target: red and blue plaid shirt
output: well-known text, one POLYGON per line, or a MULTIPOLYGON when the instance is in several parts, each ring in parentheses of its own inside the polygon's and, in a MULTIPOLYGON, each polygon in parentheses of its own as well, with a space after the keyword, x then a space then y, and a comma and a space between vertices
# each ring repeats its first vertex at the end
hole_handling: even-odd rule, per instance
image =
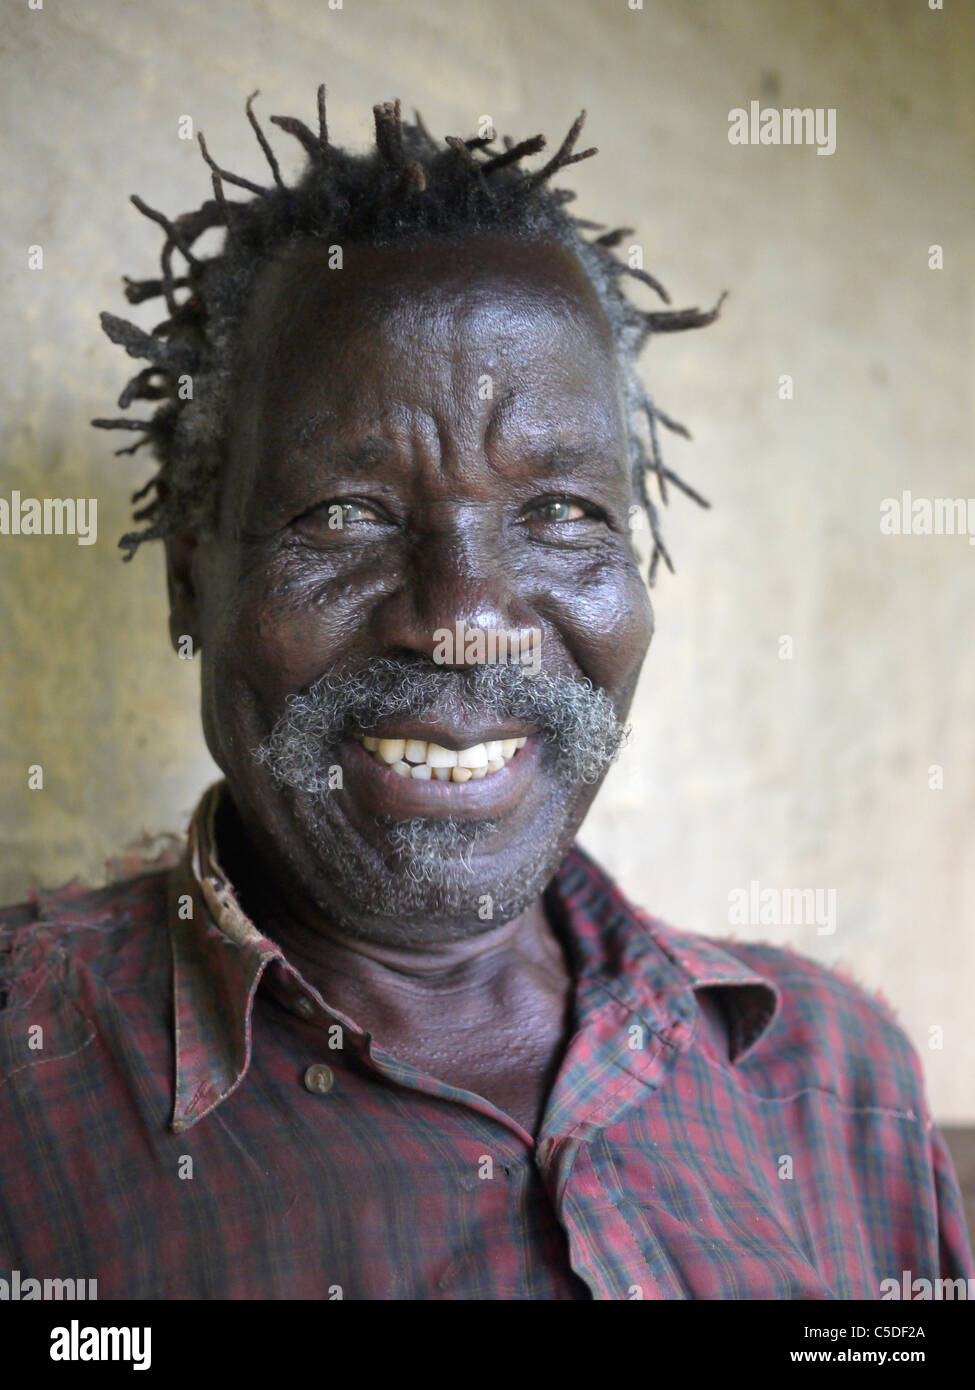
POLYGON ((357 1022, 335 1011, 241 912, 217 859, 213 827, 220 783, 202 798, 182 863, 95 891, 61 890, 0 914, 0 1277, 96 1279, 100 1299, 880 1299, 883 1280, 973 1278, 975 1270, 952 1161, 928 1111, 919 1059, 888 1007, 837 973, 773 945, 713 941, 670 929, 633 906, 583 851, 571 850, 545 896, 574 957, 574 1028, 536 1140, 489 1101, 428 1076, 383 1050, 357 1022))

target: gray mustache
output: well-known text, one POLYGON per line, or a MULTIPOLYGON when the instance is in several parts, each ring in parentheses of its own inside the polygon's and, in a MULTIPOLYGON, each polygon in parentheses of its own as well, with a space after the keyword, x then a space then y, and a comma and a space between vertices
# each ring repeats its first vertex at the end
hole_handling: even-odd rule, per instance
POLYGON ((626 741, 629 729, 617 716, 610 699, 587 678, 533 674, 514 664, 480 665, 462 670, 441 668, 424 658, 380 657, 351 670, 326 672, 303 691, 289 696, 268 737, 254 751, 255 759, 269 770, 279 784, 314 793, 327 791, 327 770, 343 737, 353 731, 363 731, 396 717, 493 721, 511 720, 534 725, 542 739, 554 749, 557 774, 573 782, 595 783, 603 777, 626 741))

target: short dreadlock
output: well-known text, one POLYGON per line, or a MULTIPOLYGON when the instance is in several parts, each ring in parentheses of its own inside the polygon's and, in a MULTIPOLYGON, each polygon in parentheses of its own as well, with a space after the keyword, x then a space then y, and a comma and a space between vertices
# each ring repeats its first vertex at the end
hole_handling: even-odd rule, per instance
POLYGON ((245 104, 246 114, 270 168, 274 186, 267 188, 219 167, 199 132, 200 149, 211 171, 214 199, 172 220, 133 195, 131 202, 165 231, 160 278, 137 281, 123 276, 126 298, 133 304, 161 296, 170 315, 149 333, 110 313, 100 314, 103 330, 131 356, 149 361, 124 387, 117 404, 125 410, 137 399, 162 401, 150 419, 95 419, 96 427, 143 432, 143 437, 117 454, 131 454, 148 442, 161 467, 132 497, 133 504, 153 495, 132 517, 149 525, 123 535, 119 543, 129 561, 141 543, 192 525, 205 531, 214 527, 224 455, 225 417, 238 328, 257 269, 283 247, 303 237, 385 246, 424 236, 456 238, 492 231, 518 240, 556 240, 577 255, 609 319, 623 376, 634 486, 648 517, 653 542, 648 581, 653 585, 660 558, 674 571, 647 486, 648 473, 654 474, 662 503, 668 503, 668 481, 705 508, 710 504, 662 463, 658 424, 690 439, 689 432, 657 407, 636 377, 635 360, 650 334, 705 326, 717 317, 724 294, 712 310, 642 311, 626 298, 618 284, 624 274, 645 282, 668 305, 671 299, 653 275, 618 260, 613 250, 633 228, 610 229, 562 211, 576 193, 545 186, 558 170, 597 153, 595 148, 573 152, 586 115, 582 110, 552 158, 530 173, 519 162, 546 147, 541 134, 517 142, 503 136, 503 151, 491 150, 496 135, 435 140, 415 110, 415 125, 401 120, 399 100, 375 105, 375 150, 355 156, 329 143, 323 85, 318 88, 318 133, 293 116, 272 116, 270 120, 301 143, 308 161, 296 185, 286 186, 277 159, 253 111, 254 91, 245 104), (202 260, 193 255, 193 243, 214 225, 225 229, 222 253, 202 260), (230 201, 224 191, 227 183, 256 195, 247 201, 230 201), (171 259, 177 250, 185 263, 184 274, 175 275, 171 259), (582 237, 581 228, 603 232, 589 241, 582 237), (640 436, 643 417, 648 425, 648 442, 640 436))

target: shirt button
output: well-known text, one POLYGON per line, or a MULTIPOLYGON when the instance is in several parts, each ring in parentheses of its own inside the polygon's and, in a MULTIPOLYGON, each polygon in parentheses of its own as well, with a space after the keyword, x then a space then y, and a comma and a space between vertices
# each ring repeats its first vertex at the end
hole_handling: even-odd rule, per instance
POLYGON ((334 1082, 334 1073, 328 1065, 320 1063, 309 1065, 304 1075, 304 1085, 308 1091, 318 1094, 325 1094, 331 1090, 334 1082))

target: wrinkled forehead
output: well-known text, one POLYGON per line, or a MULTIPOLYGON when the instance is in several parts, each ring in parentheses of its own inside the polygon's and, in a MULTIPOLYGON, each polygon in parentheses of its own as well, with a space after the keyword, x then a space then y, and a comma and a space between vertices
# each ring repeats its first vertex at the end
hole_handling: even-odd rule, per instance
POLYGON ((562 316, 569 323, 584 324, 611 354, 614 346, 611 330, 597 292, 576 255, 555 241, 522 241, 482 234, 458 239, 428 239, 383 247, 352 243, 334 247, 317 237, 295 241, 264 266, 252 287, 250 317, 280 324, 283 315, 308 320, 331 308, 336 314, 354 308, 356 314, 378 321, 408 302, 429 309, 466 306, 472 311, 507 302, 562 316))
POLYGON ((315 239, 296 243, 264 268, 255 282, 244 328, 238 399, 242 409, 272 400, 276 418, 299 412, 308 395, 320 397, 334 381, 339 405, 344 391, 382 393, 384 383, 470 392, 472 379, 498 372, 509 390, 518 385, 551 388, 546 392, 616 404, 619 370, 612 330, 595 288, 573 252, 558 244, 479 237, 379 247, 352 244, 337 248, 315 239))

